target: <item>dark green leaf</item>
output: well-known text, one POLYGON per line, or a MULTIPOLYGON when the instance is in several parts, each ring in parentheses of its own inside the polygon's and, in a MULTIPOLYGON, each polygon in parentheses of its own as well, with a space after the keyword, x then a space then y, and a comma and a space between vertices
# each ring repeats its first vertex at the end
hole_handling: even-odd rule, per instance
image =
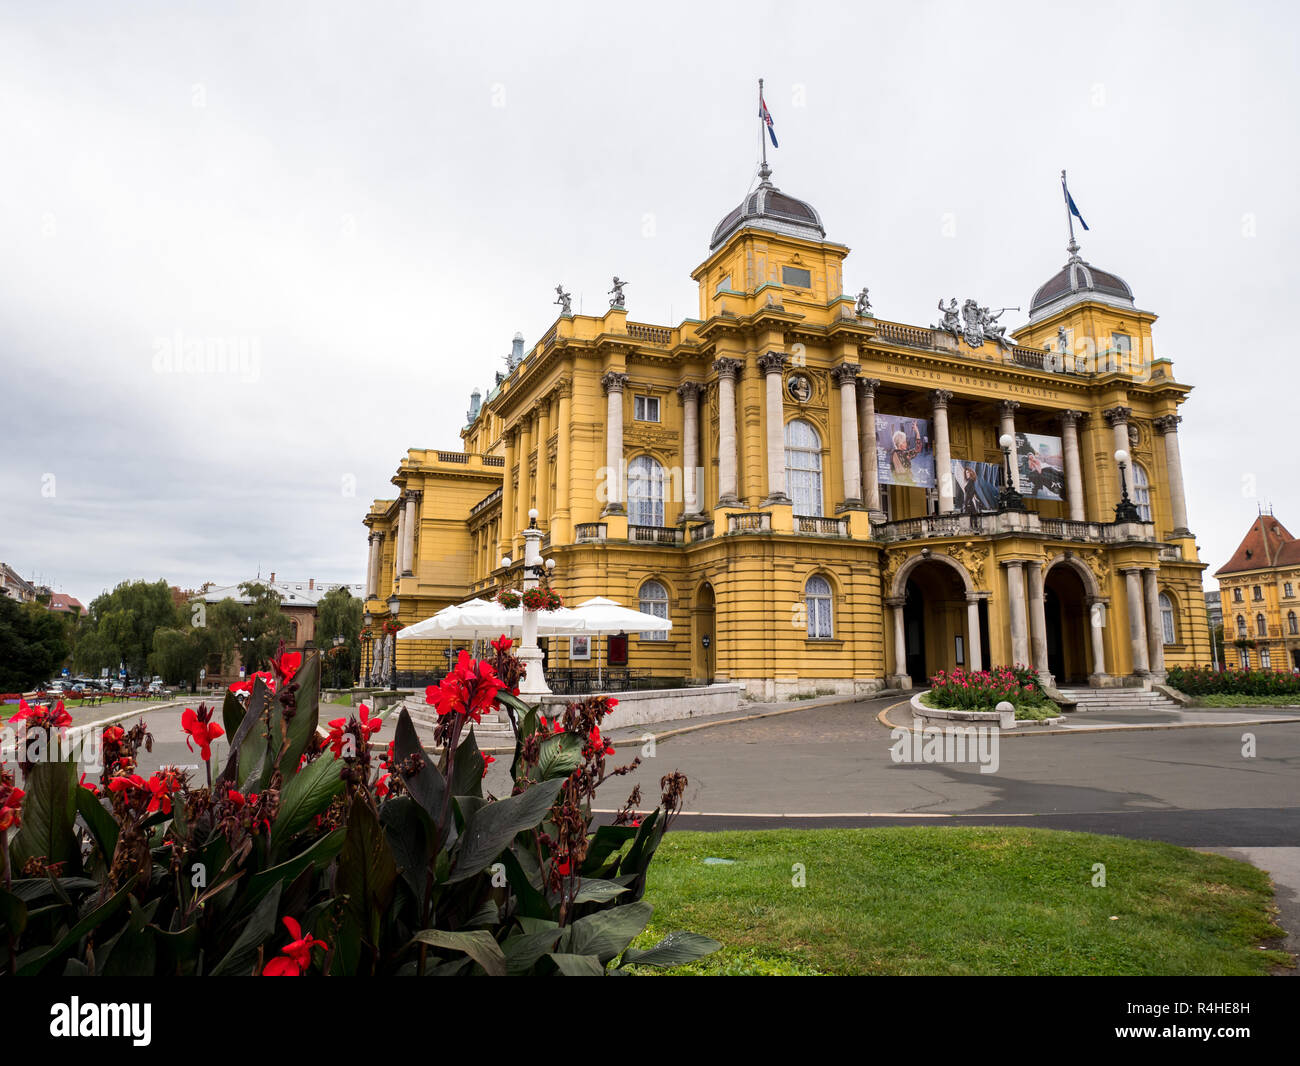
POLYGON ((0 924, 17 938, 23 933, 27 922, 28 912, 25 902, 18 896, 11 892, 0 889, 0 924))
POLYGON ((554 912, 541 888, 542 876, 535 857, 523 849, 508 848, 501 853, 501 860, 506 870, 508 882, 515 895, 517 916, 550 920, 554 912))
POLYGON ((100 798, 87 789, 78 787, 76 794, 77 810, 85 822, 106 866, 110 865, 115 851, 119 832, 117 823, 100 798))
POLYGON ((680 930, 670 933, 648 950, 627 949, 621 961, 623 966, 632 964, 650 966, 669 967, 689 963, 719 950, 722 946, 719 942, 702 935, 680 930))
POLYGON ((387 800, 380 808, 380 821, 399 872, 411 890, 413 897, 418 901, 424 900, 433 840, 433 822, 411 796, 397 796, 387 800))
POLYGON ((244 708, 234 693, 227 689, 223 703, 222 711, 223 725, 226 737, 233 744, 243 720, 245 712, 244 708))
POLYGON ((306 827, 316 815, 324 814, 335 795, 344 789, 344 783, 339 774, 344 764, 328 751, 323 753, 287 781, 281 794, 279 811, 271 831, 272 844, 278 849, 282 849, 294 834, 306 827))
POLYGON ((256 963, 258 949, 275 934, 277 911, 282 886, 276 881, 252 913, 239 936, 230 950, 211 972, 211 976, 245 976, 251 974, 256 963))
POLYGON ((22 827, 10 845, 10 858, 15 869, 21 869, 31 858, 44 857, 48 864, 64 863, 63 874, 74 875, 81 873, 79 854, 74 828, 77 806, 78 783, 75 762, 42 761, 35 764, 24 780, 25 794, 22 807, 22 827))
POLYGON ((506 959, 500 946, 487 930, 448 931, 436 929, 428 929, 415 933, 414 941, 428 944, 435 947, 465 953, 484 969, 488 976, 505 976, 507 972, 506 959))
POLYGON ((297 770, 300 759, 317 728, 319 713, 321 658, 320 651, 309 651, 304 653, 303 663, 292 679, 297 686, 295 715, 288 724, 287 731, 289 746, 279 763, 279 769, 285 781, 290 781, 297 770))
POLYGON ((536 827, 553 805, 563 783, 562 779, 537 783, 519 795, 493 803, 478 810, 469 818, 460 842, 454 866, 448 880, 453 883, 475 875, 498 857, 520 831, 536 827))
POLYGON ((543 742, 540 749, 537 770, 537 779, 544 780, 559 777, 568 777, 582 761, 583 738, 566 732, 551 737, 543 742))
POLYGON ((631 942, 647 925, 654 910, 648 902, 639 901, 585 916, 569 926, 561 946, 573 954, 597 956, 602 963, 607 963, 624 951, 631 942))
POLYGON ((363 940, 375 947, 379 946, 380 931, 392 901, 398 874, 396 864, 378 820, 363 796, 359 792, 353 799, 348 815, 346 840, 339 860, 336 887, 338 892, 348 896, 347 911, 362 932, 363 940))
POLYGON ((572 902, 576 904, 586 902, 606 902, 628 892, 627 887, 618 885, 610 881, 593 878, 581 878, 579 889, 572 902))
POLYGON ((285 862, 257 873, 249 881, 240 902, 242 906, 250 906, 268 890, 271 884, 278 881, 284 886, 290 885, 309 865, 321 870, 343 849, 346 830, 339 828, 320 838, 304 851, 285 862))
POLYGON ((541 957, 553 951, 562 931, 555 923, 550 923, 552 928, 512 934, 502 946, 506 958, 508 975, 515 976, 527 974, 541 957))
POLYGON ((599 960, 595 956, 566 953, 549 953, 547 957, 554 961, 561 975, 568 976, 605 976, 605 971, 599 960))
POLYGON ((96 928, 123 907, 138 876, 133 875, 115 895, 83 917, 48 950, 35 957, 25 957, 27 961, 19 963, 18 976, 29 976, 38 974, 51 962, 58 958, 89 932, 96 928))
POLYGON ((447 785, 442 774, 422 747, 408 712, 403 708, 399 716, 395 732, 394 745, 394 757, 397 764, 401 765, 417 752, 420 757, 421 768, 415 773, 403 776, 403 780, 410 794, 437 826, 443 815, 443 805, 447 792, 447 785))
POLYGON ((482 783, 484 767, 483 758, 471 727, 466 737, 457 749, 454 767, 452 773, 452 791, 454 796, 482 796, 482 783))

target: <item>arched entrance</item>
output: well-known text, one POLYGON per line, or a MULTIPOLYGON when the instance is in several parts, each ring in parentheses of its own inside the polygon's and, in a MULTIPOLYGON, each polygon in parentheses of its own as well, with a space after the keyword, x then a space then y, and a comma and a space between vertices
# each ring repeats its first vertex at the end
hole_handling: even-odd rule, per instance
POLYGON ((1048 668, 1058 684, 1087 684, 1090 667, 1088 652, 1090 614, 1088 589, 1082 577, 1074 567, 1063 560, 1050 566, 1044 577, 1044 599, 1048 668))
POLYGON ((969 618, 966 575, 945 558, 923 559, 905 575, 903 617, 906 670, 914 685, 923 686, 940 670, 950 671, 959 666, 973 668, 971 660, 972 641, 967 629, 969 618))
POLYGON ((691 677, 704 684, 712 683, 716 660, 715 605, 715 594, 711 584, 706 582, 697 589, 692 610, 692 638, 691 677))

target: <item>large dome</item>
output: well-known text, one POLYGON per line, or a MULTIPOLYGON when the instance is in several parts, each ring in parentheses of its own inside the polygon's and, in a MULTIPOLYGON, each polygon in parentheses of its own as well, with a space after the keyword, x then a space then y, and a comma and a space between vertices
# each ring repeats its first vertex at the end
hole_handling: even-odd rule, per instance
POLYGON ((1069 248, 1071 255, 1066 265, 1054 276, 1038 288, 1031 301, 1029 312, 1031 320, 1086 299, 1096 299, 1102 302, 1129 308, 1135 307, 1131 289, 1124 280, 1113 274, 1094 267, 1078 256, 1078 245, 1071 241, 1069 248))
POLYGON ((785 194, 769 181, 771 170, 765 164, 760 171, 761 183, 741 204, 727 214, 714 230, 710 244, 711 251, 718 247, 737 230, 747 226, 820 241, 825 239, 825 232, 818 212, 807 202, 785 194))

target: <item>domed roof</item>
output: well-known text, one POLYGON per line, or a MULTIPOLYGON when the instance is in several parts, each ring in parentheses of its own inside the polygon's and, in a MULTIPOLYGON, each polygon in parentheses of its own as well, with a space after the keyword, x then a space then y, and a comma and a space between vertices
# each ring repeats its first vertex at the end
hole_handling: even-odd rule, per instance
POLYGON ((818 212, 807 202, 785 194, 769 181, 771 170, 764 164, 760 171, 761 183, 742 203, 726 215, 714 230, 710 244, 711 251, 718 247, 737 230, 747 226, 814 240, 824 240, 826 235, 818 212))
POLYGON ((1133 293, 1127 283, 1116 275, 1093 267, 1078 255, 1079 246, 1072 240, 1068 248, 1071 254, 1066 265, 1054 276, 1038 288, 1031 301, 1029 312, 1031 320, 1085 299, 1093 299, 1130 308, 1134 307, 1133 293))

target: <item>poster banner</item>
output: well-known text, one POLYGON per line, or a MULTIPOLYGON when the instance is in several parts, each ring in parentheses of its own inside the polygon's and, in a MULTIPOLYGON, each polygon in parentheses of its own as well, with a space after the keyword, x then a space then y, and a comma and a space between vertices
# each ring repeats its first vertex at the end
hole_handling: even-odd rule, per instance
POLYGON ((1002 467, 1000 465, 968 460, 951 460, 953 484, 954 511, 973 514, 983 511, 993 511, 997 509, 1002 467))
POLYGON ((1026 499, 1063 500, 1065 496, 1065 486, 1062 439, 1056 436, 1016 433, 1019 468, 1019 491, 1026 499))
POLYGON ((910 417, 876 413, 876 448, 879 483, 883 484, 932 488, 935 484, 935 467, 929 421, 910 417))

